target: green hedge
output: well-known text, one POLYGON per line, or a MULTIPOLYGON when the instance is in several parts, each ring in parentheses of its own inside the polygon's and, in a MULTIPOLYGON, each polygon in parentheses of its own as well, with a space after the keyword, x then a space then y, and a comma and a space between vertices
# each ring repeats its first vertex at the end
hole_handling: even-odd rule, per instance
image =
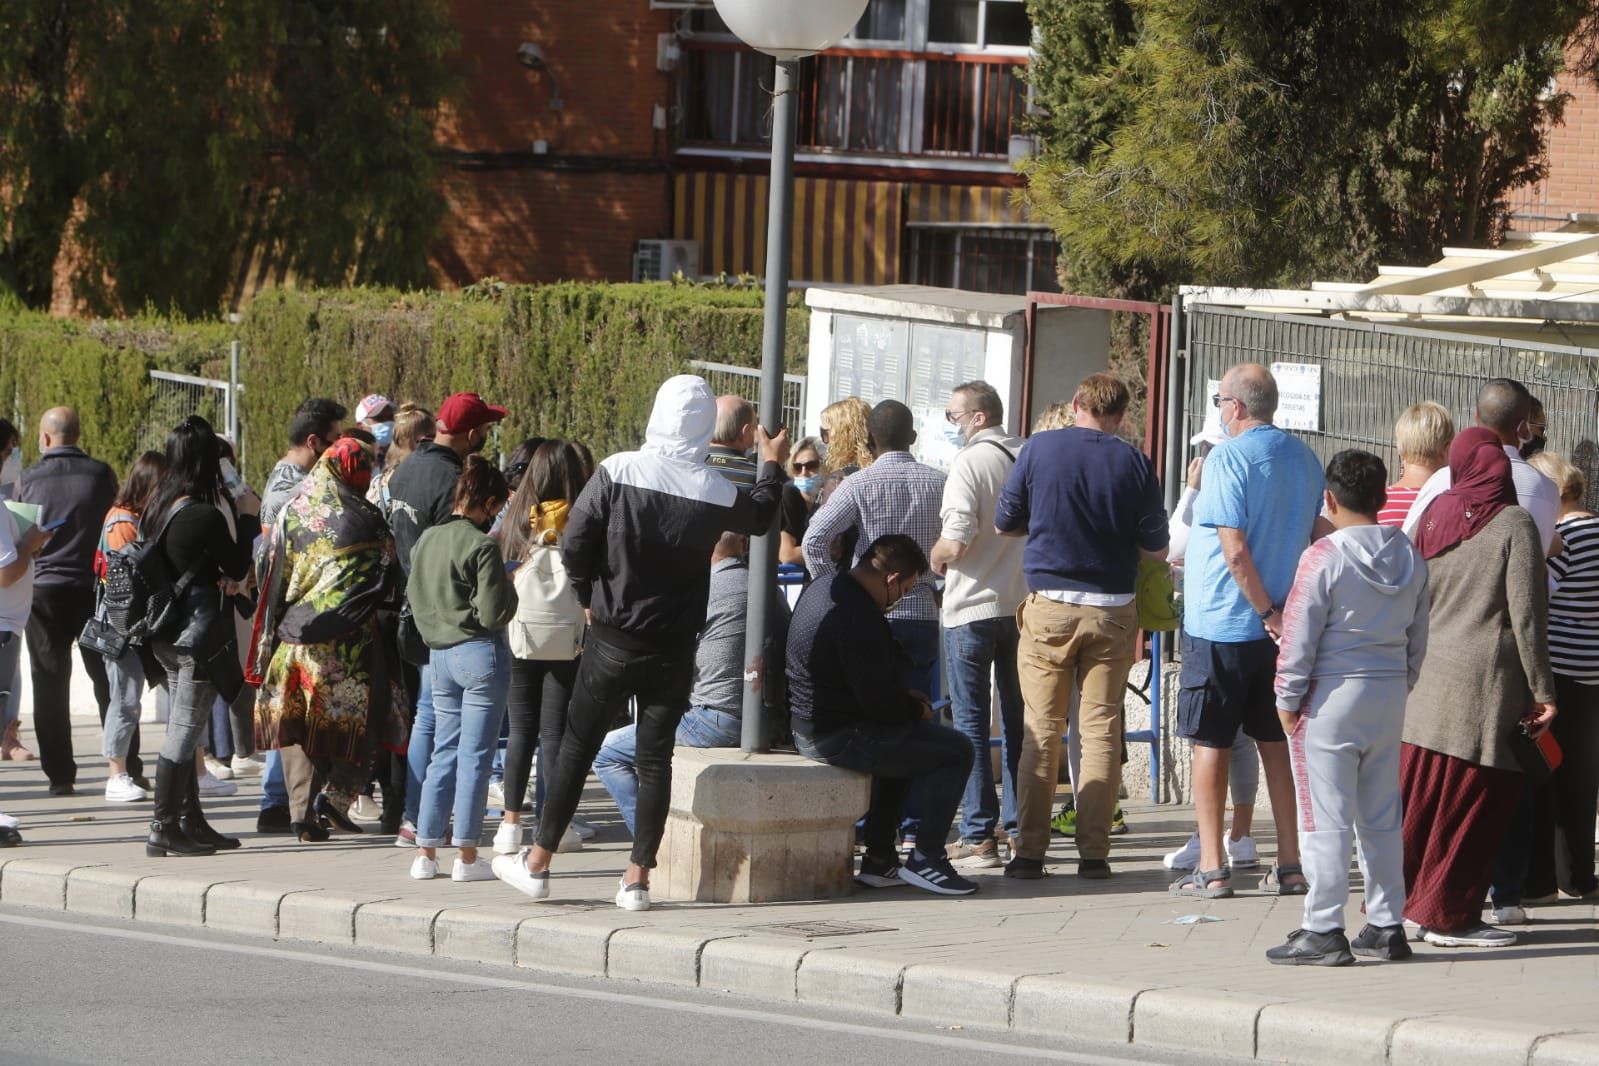
MULTIPOLYGON (((229 340, 240 338, 246 473, 257 484, 285 447, 286 424, 294 407, 309 395, 329 395, 351 406, 371 391, 434 408, 449 392, 472 389, 512 410, 500 437, 504 447, 533 434, 583 439, 599 455, 638 446, 658 384, 696 358, 744 366, 758 366, 762 331, 762 296, 755 289, 657 284, 561 284, 532 287, 486 283, 461 292, 402 292, 386 290, 272 291, 255 298, 237 324, 144 318, 106 322, 71 321, 20 311, 0 313, 0 396, 12 396, 31 460, 36 451, 32 427, 47 407, 64 403, 79 408, 85 427, 85 447, 125 470, 147 425, 161 418, 155 410, 147 372, 155 368, 226 379, 229 340)), ((808 316, 797 296, 790 302, 787 357, 790 370, 805 364, 808 316)))

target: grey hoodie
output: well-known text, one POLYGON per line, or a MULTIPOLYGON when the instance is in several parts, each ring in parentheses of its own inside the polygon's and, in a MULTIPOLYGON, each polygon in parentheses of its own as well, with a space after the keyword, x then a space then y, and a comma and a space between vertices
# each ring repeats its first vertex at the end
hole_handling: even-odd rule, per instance
POLYGON ((1427 565, 1408 537, 1396 528, 1374 525, 1339 529, 1311 545, 1302 555, 1284 610, 1284 631, 1280 645, 1275 687, 1278 707, 1298 711, 1318 678, 1406 678, 1410 687, 1415 685, 1426 649, 1429 609, 1427 565))

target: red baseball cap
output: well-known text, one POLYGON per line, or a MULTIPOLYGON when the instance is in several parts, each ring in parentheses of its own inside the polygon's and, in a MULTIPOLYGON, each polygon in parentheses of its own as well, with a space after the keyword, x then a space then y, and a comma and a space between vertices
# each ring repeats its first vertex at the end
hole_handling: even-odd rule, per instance
POLYGON ((452 394, 441 405, 437 419, 444 432, 453 434, 466 432, 475 428, 504 419, 508 413, 506 408, 486 403, 475 391, 452 394))

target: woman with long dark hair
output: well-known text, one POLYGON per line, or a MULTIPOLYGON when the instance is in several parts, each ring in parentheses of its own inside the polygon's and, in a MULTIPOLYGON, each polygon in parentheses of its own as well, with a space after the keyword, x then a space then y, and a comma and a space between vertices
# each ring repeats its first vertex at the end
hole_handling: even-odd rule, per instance
POLYGON ((498 546, 486 533, 510 495, 503 474, 480 456, 467 456, 456 488, 452 516, 423 532, 413 549, 407 594, 417 629, 429 648, 435 731, 430 759, 424 773, 415 838, 420 852, 410 869, 413 879, 430 879, 438 875, 436 849, 447 844, 460 850, 451 875, 454 881, 494 880, 490 864, 478 858, 477 845, 488 791, 490 766, 505 711, 511 656, 504 629, 515 613, 516 598, 498 546), (445 836, 453 813, 453 830, 445 836))
MULTIPOLYGON (((580 654, 585 620, 561 561, 559 542, 572 503, 589 479, 582 455, 569 441, 545 441, 533 452, 528 468, 510 502, 497 535, 506 565, 517 567, 512 576, 519 595, 518 614, 509 627, 513 655, 508 700, 509 737, 505 756, 502 822, 493 840, 495 852, 515 855, 522 847, 521 800, 526 791, 536 745, 542 766, 552 766, 563 736, 580 654)), ((563 837, 562 846, 570 850, 580 845, 580 835, 574 828, 563 837)))
POLYGON ((149 641, 155 656, 167 673, 170 698, 169 719, 155 778, 155 808, 146 849, 150 856, 211 854, 219 848, 238 847, 238 840, 220 835, 206 823, 200 806, 194 754, 218 694, 231 703, 243 684, 235 631, 223 582, 241 582, 250 571, 253 542, 260 532, 260 499, 246 489, 235 502, 221 485, 219 440, 206 419, 191 415, 168 435, 165 452, 166 471, 140 521, 141 538, 151 543, 165 561, 177 594, 172 617, 149 641))
MULTIPOLYGON (((102 752, 110 765, 104 799, 109 803, 142 801, 150 797, 145 787, 137 779, 142 776, 142 767, 138 761, 139 721, 143 694, 149 674, 140 649, 128 647, 118 659, 105 658, 111 699, 103 726, 102 752)), ((136 460, 103 522, 96 558, 97 577, 103 580, 105 555, 138 540, 140 517, 158 489, 165 470, 164 454, 148 450, 136 460)))

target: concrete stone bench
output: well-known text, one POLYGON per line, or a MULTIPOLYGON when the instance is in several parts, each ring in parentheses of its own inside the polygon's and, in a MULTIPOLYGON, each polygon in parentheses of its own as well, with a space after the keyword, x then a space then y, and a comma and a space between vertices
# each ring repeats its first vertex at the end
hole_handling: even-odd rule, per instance
POLYGON ((663 899, 735 903, 811 900, 847 895, 852 889, 854 825, 870 803, 870 776, 817 763, 798 755, 745 753, 731 748, 699 749, 678 748, 674 755, 671 807, 651 889, 663 899))

